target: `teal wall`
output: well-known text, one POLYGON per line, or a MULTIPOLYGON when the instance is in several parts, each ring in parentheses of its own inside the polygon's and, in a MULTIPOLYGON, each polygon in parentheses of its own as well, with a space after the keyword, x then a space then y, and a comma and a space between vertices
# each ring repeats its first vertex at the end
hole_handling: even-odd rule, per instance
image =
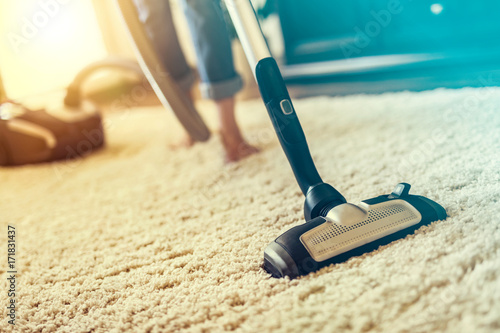
POLYGON ((475 1, 465 0, 446 0, 440 1, 418 0, 276 0, 282 25, 285 44, 286 60, 288 64, 385 54, 416 53, 485 53, 500 46, 500 1, 492 0, 475 1))

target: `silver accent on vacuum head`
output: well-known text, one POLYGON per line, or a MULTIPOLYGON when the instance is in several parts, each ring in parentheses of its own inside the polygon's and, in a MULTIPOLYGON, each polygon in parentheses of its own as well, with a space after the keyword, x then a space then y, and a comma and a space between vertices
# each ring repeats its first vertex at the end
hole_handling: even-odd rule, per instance
POLYGON ((315 261, 320 262, 328 259, 398 231, 419 223, 422 217, 419 211, 407 202, 403 200, 393 200, 377 204, 369 205, 362 203, 358 206, 348 203, 337 206, 328 213, 326 222, 306 232, 300 236, 300 240, 315 261))

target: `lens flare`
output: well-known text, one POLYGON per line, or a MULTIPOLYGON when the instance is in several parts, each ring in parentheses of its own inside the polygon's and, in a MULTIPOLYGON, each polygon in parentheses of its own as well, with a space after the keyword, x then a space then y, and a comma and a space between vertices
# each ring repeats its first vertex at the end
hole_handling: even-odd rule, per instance
POLYGON ((0 35, 7 37, 0 40, 0 66, 5 87, 10 98, 20 98, 25 96, 65 87, 79 70, 91 62, 101 59, 106 56, 106 51, 91 2, 86 0, 24 0, 22 1, 1 1, 0 6, 0 35))

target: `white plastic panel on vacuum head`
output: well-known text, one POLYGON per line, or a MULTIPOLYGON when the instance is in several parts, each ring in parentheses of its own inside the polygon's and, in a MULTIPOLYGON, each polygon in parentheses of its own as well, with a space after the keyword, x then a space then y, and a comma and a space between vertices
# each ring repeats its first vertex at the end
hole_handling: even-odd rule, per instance
POLYGON ((421 218, 421 214, 414 207, 404 200, 391 200, 379 204, 369 205, 362 203, 358 206, 366 211, 366 219, 358 223, 351 225, 343 225, 339 223, 328 221, 308 231, 301 235, 300 240, 315 261, 320 262, 388 235, 416 224, 420 222, 421 218))

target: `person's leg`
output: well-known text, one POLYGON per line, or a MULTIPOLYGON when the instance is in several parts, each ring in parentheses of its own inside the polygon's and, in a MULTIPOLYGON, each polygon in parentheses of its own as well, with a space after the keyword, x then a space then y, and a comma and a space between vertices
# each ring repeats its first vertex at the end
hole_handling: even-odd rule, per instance
POLYGON ((228 97, 228 98, 216 100, 216 104, 218 109, 221 138, 223 144, 226 151, 226 161, 229 162, 236 161, 254 153, 259 152, 257 148, 252 146, 245 141, 241 133, 235 117, 235 102, 234 97, 228 97))
POLYGON ((243 84, 241 78, 234 69, 231 46, 228 29, 220 6, 220 2, 212 0, 183 0, 182 4, 186 15, 196 52, 198 69, 201 81, 200 88, 203 97, 213 99, 218 109, 222 142, 226 151, 226 161, 235 161, 258 151, 244 140, 242 136, 235 118, 234 95, 241 89, 243 84))

